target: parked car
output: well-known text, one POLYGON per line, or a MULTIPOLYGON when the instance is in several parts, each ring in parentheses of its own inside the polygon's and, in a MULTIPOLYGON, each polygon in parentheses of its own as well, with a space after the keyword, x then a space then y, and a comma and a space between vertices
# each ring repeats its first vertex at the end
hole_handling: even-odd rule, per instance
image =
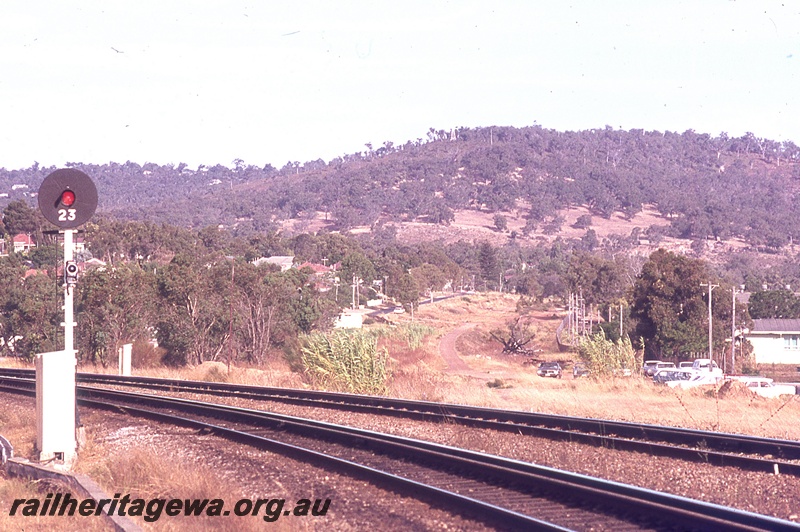
POLYGON ((672 362, 659 361, 655 361, 655 364, 652 364, 646 367, 644 371, 646 376, 652 377, 660 370, 668 368, 676 368, 675 364, 672 362))
MULTIPOLYGON (((657 365, 659 361, 657 360, 648 360, 643 362, 642 373, 646 375, 648 370, 653 367, 657 365)), ((651 375, 648 376, 652 376, 652 373, 651 375)))
POLYGON ((663 384, 674 381, 688 381, 695 377, 696 373, 690 369, 684 368, 667 368, 660 370, 654 376, 654 381, 663 384))
POLYGON ((690 370, 672 367, 670 368, 663 368, 659 370, 654 374, 653 379, 654 382, 660 384, 664 384, 670 381, 679 380, 688 380, 695 374, 690 370))
POLYGON ((783 395, 793 395, 797 393, 796 387, 792 385, 780 384, 775 384, 772 379, 760 377, 748 380, 746 383, 747 388, 758 395, 763 397, 774 398, 783 395))
POLYGON ((718 366, 714 360, 707 358, 702 359, 695 359, 692 365, 692 369, 697 372, 702 372, 711 374, 717 376, 721 377, 723 375, 722 371, 718 366))
POLYGON ((538 368, 537 374, 542 377, 547 377, 562 378, 562 368, 558 362, 541 362, 538 368))
POLYGON ((688 371, 687 372, 690 376, 690 378, 686 380, 681 379, 668 381, 666 385, 673 388, 687 389, 702 386, 709 386, 718 384, 723 377, 719 375, 708 373, 699 373, 694 370, 688 371))
POLYGON ((683 369, 688 369, 692 368, 693 364, 693 361, 683 361, 678 363, 678 368, 683 369))
POLYGON ((578 363, 573 366, 573 378, 589 377, 589 371, 587 367, 583 364, 578 363))

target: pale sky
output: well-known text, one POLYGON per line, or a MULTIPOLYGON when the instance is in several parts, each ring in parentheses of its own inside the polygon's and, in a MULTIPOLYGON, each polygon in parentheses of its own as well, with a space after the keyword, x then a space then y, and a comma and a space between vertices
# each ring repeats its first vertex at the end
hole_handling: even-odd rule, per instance
POLYGON ((425 137, 429 128, 538 125, 559 130, 615 128, 741 135, 749 131, 761 137, 800 144, 800 1, 665 0, 603 1, 381 1, 151 0, 4 0, 0 9, 0 166, 10 169, 75 162, 101 164, 113 162, 233 166, 234 158, 258 166, 329 159, 390 141, 396 144, 425 137))

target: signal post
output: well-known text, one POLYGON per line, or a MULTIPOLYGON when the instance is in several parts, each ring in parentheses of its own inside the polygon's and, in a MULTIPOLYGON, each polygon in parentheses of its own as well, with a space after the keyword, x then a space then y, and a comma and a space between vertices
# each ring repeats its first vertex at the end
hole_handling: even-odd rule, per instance
POLYGON ((90 177, 79 170, 68 168, 54 171, 47 176, 39 188, 38 199, 39 208, 45 218, 60 229, 64 239, 63 278, 64 298, 64 350, 36 355, 36 412, 37 434, 36 445, 40 462, 49 462, 68 469, 75 460, 77 452, 76 435, 76 410, 75 377, 77 360, 74 345, 74 290, 78 277, 78 268, 74 258, 74 235, 76 228, 88 221, 96 210, 98 197, 96 188, 90 177))

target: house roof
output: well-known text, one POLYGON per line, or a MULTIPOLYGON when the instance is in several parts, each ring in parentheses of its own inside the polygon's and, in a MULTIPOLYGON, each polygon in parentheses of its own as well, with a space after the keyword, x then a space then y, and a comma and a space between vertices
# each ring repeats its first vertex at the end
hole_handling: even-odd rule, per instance
POLYGON ((756 332, 785 332, 800 333, 800 319, 753 319, 753 326, 751 329, 751 333, 756 332))
POLYGON ((309 262, 305 262, 299 266, 299 270, 300 269, 307 267, 311 269, 317 274, 326 273, 331 271, 331 268, 321 264, 313 263, 309 262))
POLYGON ((27 234, 18 234, 13 237, 13 243, 33 244, 35 243, 31 236, 27 234))
POLYGON ((281 270, 285 271, 291 268, 294 260, 294 256, 272 256, 267 258, 261 257, 251 262, 255 265, 259 266, 264 263, 273 264, 280 266, 281 270))

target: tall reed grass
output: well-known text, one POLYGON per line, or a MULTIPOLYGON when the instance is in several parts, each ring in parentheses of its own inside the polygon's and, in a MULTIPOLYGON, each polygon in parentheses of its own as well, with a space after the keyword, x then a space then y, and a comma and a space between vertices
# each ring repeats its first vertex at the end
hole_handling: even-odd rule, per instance
POLYGON ((410 322, 397 327, 390 328, 384 327, 374 329, 375 333, 379 336, 390 338, 396 338, 406 343, 412 349, 417 349, 421 346, 425 339, 437 332, 435 328, 424 324, 414 322, 410 322))
POLYGON ((578 351, 581 358, 589 367, 591 374, 597 376, 605 376, 619 373, 625 370, 636 371, 641 365, 641 356, 634 348, 629 337, 622 338, 615 342, 607 338, 602 330, 600 332, 582 339, 579 345, 578 351))
POLYGON ((389 375, 388 362, 388 351, 378 348, 376 335, 367 331, 352 331, 337 330, 328 334, 314 333, 305 337, 303 341, 301 360, 305 373, 314 384, 329 389, 353 393, 386 394, 389 375))

